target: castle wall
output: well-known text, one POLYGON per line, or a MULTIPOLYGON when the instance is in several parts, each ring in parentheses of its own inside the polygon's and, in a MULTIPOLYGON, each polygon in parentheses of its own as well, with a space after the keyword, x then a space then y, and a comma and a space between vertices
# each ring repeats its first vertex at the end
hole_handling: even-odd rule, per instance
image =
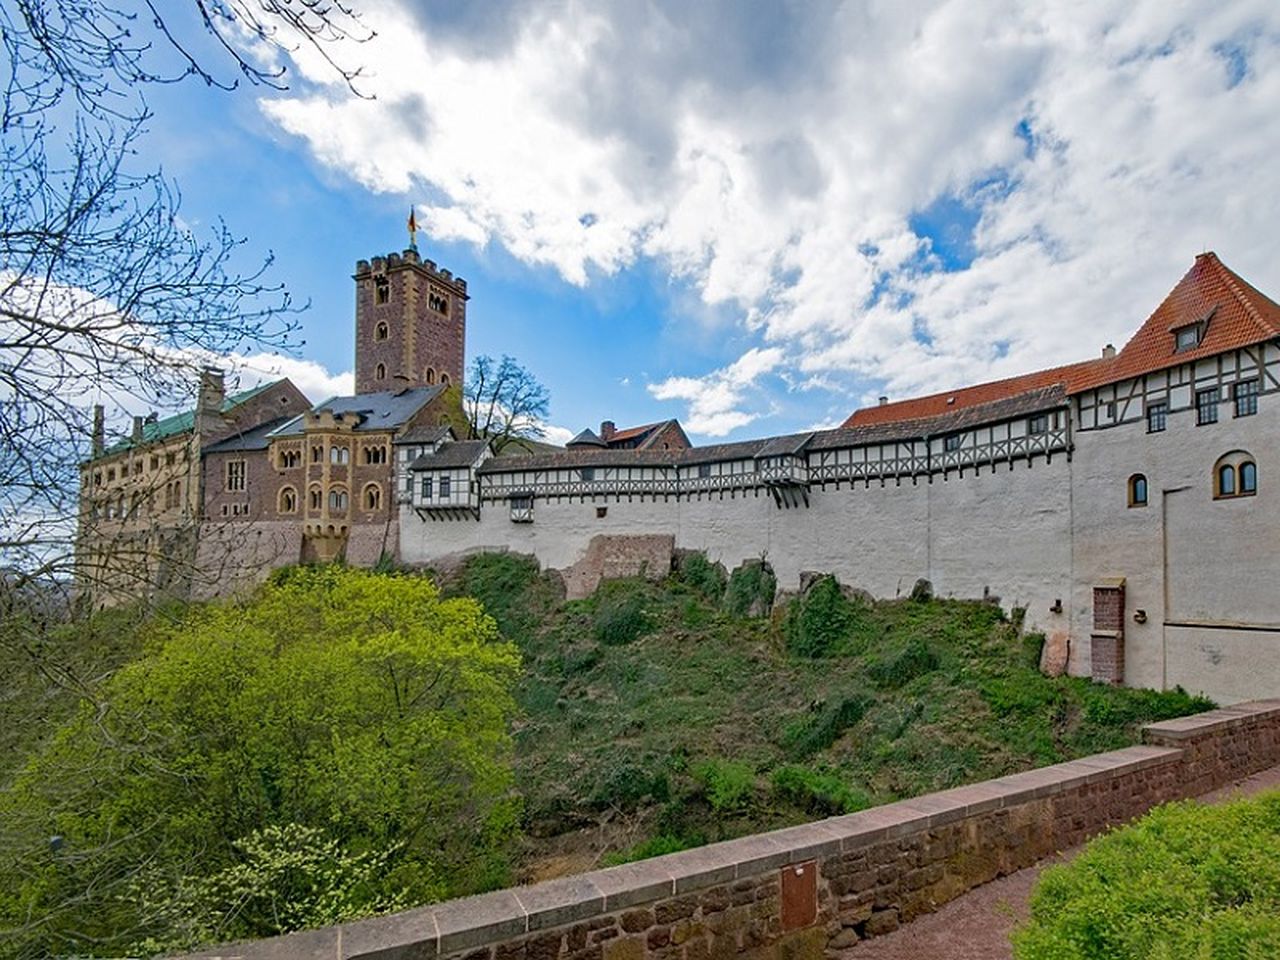
POLYGON ((424 520, 406 510, 401 515, 401 557, 405 562, 426 564, 454 554, 487 549, 532 553, 544 566, 564 570, 583 560, 593 536, 672 535, 676 549, 700 550, 731 569, 748 560, 764 557, 773 567, 782 589, 797 589, 802 571, 828 572, 881 598, 906 594, 918 578, 930 579, 939 595, 965 597, 999 596, 1006 607, 1025 606, 1030 624, 1051 631, 1068 627, 1048 607, 1070 593, 1070 484, 1066 456, 1015 463, 933 477, 814 487, 808 503, 781 509, 767 490, 757 489, 675 498, 597 496, 535 500, 532 523, 513 523, 506 503, 485 502, 478 521, 424 520))

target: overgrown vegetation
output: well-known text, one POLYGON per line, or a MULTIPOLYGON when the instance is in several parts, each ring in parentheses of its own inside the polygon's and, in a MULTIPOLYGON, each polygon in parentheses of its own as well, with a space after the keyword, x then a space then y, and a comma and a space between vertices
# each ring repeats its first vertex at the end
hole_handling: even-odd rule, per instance
POLYGON ((1072 863, 1050 868, 1043 873, 1031 900, 1031 920, 1013 935, 1017 960, 1184 960, 1250 960, 1280 956, 1280 791, 1213 807, 1187 801, 1158 808, 1137 823, 1092 841, 1072 863))
POLYGON ((252 602, 193 605, 150 614, 113 611, 59 634, 89 687, 71 690, 25 668, 0 672, 5 758, 0 770, 0 924, 17 932, 0 941, 0 955, 153 952, 332 921, 504 884, 631 860, 867 806, 1134 743, 1141 724, 1210 706, 1185 694, 1117 689, 1038 673, 1039 638, 1023 636, 993 605, 928 598, 872 603, 827 577, 776 603, 773 573, 762 560, 726 572, 695 553, 684 557, 665 581, 610 581, 589 598, 565 602, 563 582, 526 556, 487 553, 436 579, 405 573, 303 568, 279 572, 252 602))
POLYGON ((1135 743, 1142 723, 1208 708, 1209 702, 1176 691, 1167 693, 1100 687, 1076 678, 1048 679, 1037 670, 1041 638, 1023 636, 993 604, 915 598, 876 604, 844 591, 833 578, 819 578, 804 595, 774 604, 774 577, 764 562, 747 563, 727 576, 698 554, 685 554, 667 581, 624 580, 608 583, 593 597, 567 602, 557 599, 555 582, 527 558, 510 555, 475 557, 446 584, 446 592, 467 592, 477 570, 503 587, 494 613, 502 629, 520 645, 526 666, 517 693, 524 714, 516 736, 516 777, 525 805, 527 872, 541 877, 544 857, 552 872, 645 856, 867 806, 1135 743))
POLYGON ((473 599, 441 600, 430 580, 329 567, 282 570, 249 602, 192 605, 175 617, 153 620, 143 629, 139 657, 116 671, 47 738, 40 741, 0 798, 6 848, 0 862, 0 950, 14 956, 145 953, 254 936, 489 888, 511 879, 509 854, 519 826, 519 805, 512 788, 510 728, 520 656, 473 599))

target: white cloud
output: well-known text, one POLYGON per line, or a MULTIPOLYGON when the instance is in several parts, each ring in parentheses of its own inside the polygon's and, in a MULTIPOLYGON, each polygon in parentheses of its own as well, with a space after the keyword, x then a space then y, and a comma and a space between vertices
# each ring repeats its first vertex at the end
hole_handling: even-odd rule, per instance
POLYGON ((543 441, 559 446, 563 446, 576 435, 576 431, 558 425, 544 424, 544 434, 543 441))
POLYGON ((755 386, 761 377, 775 370, 782 361, 784 355, 780 347, 752 348, 732 364, 702 377, 672 377, 648 387, 650 393, 658 400, 683 400, 689 403, 689 413, 685 425, 691 432, 720 437, 755 421, 762 414, 740 409, 750 389, 755 386))
MULTIPOLYGON (((852 398, 886 391, 896 396, 1093 355, 1107 340, 1122 343, 1205 246, 1265 289, 1280 290, 1275 224, 1279 203, 1280 7, 1262 0, 1201 5, 1153 0, 1069 4, 950 0, 908 5, 800 5, 765 19, 734 4, 498 4, 418 18, 411 3, 378 0, 365 13, 379 37, 355 52, 377 70, 363 82, 378 100, 357 100, 312 65, 302 67, 319 85, 262 107, 325 162, 374 190, 410 194, 434 235, 481 244, 496 241, 530 265, 549 266, 576 285, 649 256, 696 285, 706 303, 736 306, 744 332, 779 365, 827 382, 852 398), (947 195, 979 211, 968 264, 944 273, 910 218, 947 195)), ((653 385, 654 395, 690 403, 692 429, 717 435, 753 422, 728 369, 653 385)))
POLYGON ((226 359, 237 378, 239 389, 249 389, 261 383, 285 377, 289 378, 298 389, 315 404, 332 396, 350 395, 354 393, 354 371, 332 373, 319 363, 304 359, 266 354, 254 354, 244 356, 234 355, 226 359))

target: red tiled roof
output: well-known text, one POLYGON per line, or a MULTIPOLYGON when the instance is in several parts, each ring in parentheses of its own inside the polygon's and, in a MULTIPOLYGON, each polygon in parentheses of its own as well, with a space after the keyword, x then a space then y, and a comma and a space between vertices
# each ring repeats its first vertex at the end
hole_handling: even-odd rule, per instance
POLYGON ((1191 268, 1113 359, 1099 358, 986 383, 855 411, 842 425, 846 428, 930 417, 1060 384, 1070 394, 1261 342, 1280 335, 1280 306, 1250 285, 1222 263, 1213 252, 1199 255, 1191 268), (1195 349, 1174 352, 1174 329, 1203 320, 1209 317, 1201 342, 1195 349))
POLYGON ((1179 365, 1186 362, 1240 348, 1280 336, 1280 306, 1258 291, 1223 264, 1213 252, 1198 255, 1193 265, 1118 354, 1113 364, 1078 387, 1084 389, 1179 365), (1201 343, 1193 349, 1175 352, 1173 330, 1208 318, 1208 320, 1201 343))
POLYGON ((664 421, 615 431, 611 436, 607 438, 607 442, 624 441, 650 432, 663 425, 669 421, 664 421))
POLYGON ((846 428, 934 417, 962 409, 1005 399, 1029 392, 1055 386, 1062 386, 1069 394, 1077 384, 1092 378, 1100 368, 1115 362, 1099 358, 982 384, 857 410, 841 425, 846 428))

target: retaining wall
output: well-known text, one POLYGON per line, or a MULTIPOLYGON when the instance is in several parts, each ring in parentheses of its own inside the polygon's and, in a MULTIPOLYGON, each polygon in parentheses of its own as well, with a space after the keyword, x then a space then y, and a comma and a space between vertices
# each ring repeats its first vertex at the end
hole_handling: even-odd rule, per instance
POLYGON ((848 815, 567 878, 490 893, 349 924, 214 949, 193 956, 365 958, 375 960, 728 960, 808 960, 863 937, 885 933, 981 884, 1081 842, 1109 826, 1124 823, 1161 802, 1199 794, 1280 762, 1280 700, 1253 702, 1146 727, 1146 744, 928 795, 848 815))

